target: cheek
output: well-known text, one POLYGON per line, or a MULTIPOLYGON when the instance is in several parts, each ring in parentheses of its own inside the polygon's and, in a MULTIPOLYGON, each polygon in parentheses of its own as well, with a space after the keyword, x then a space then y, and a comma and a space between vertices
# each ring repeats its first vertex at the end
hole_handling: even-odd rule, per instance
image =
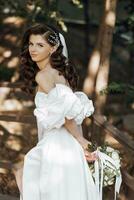
POLYGON ((29 45, 28 50, 30 53, 31 51, 31 47, 29 45))
POLYGON ((40 56, 43 57, 41 56, 45 57, 49 56, 49 51, 50 53, 49 49, 45 48, 46 49, 41 48, 43 49, 39 49, 39 51, 38 51, 40 56))

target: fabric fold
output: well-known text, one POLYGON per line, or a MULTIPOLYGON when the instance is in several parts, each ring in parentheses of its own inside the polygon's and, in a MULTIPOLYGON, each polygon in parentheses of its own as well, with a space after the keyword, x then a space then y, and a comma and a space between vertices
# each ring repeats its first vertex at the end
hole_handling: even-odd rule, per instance
POLYGON ((73 119, 75 120, 77 124, 81 124, 85 118, 90 116, 94 111, 94 109, 92 101, 88 99, 87 95, 80 91, 74 92, 68 86, 61 84, 56 84, 56 87, 51 90, 48 94, 46 94, 42 92, 37 92, 39 96, 38 95, 35 102, 36 106, 34 110, 34 114, 42 124, 45 129, 49 130, 53 128, 60 128, 65 122, 65 118, 69 119, 73 119), (41 98, 45 101, 40 101, 40 95, 44 97, 45 98, 41 98))

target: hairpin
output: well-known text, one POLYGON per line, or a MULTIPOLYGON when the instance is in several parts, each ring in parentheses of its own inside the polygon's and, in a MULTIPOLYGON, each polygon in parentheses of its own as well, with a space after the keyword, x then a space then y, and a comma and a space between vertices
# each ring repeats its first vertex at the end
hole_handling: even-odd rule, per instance
POLYGON ((48 38, 48 41, 51 42, 53 44, 56 45, 56 44, 59 45, 61 43, 59 42, 59 38, 57 33, 53 31, 53 33, 54 35, 52 35, 51 34, 49 35, 50 38, 48 38), (51 39, 50 39, 51 38, 51 39))

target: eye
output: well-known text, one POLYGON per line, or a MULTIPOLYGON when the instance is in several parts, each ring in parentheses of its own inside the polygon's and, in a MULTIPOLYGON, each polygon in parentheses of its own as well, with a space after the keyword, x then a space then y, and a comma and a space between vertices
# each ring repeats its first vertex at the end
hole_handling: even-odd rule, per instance
POLYGON ((38 46, 43 47, 43 45, 42 44, 38 44, 38 46))

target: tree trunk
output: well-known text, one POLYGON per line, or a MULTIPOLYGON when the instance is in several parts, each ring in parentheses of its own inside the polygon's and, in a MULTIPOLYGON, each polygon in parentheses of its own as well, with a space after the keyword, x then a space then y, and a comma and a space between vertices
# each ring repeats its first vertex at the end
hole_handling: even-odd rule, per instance
POLYGON ((106 95, 100 96, 100 91, 107 86, 108 82, 109 70, 109 62, 112 44, 113 32, 115 24, 117 0, 104 0, 104 8, 102 20, 100 25, 98 37, 97 42, 90 59, 88 67, 88 76, 85 80, 83 89, 86 94, 93 96, 91 97, 95 97, 95 101, 96 111, 97 113, 101 113, 104 105, 106 101, 106 95))
POLYGON ((104 15, 101 20, 100 26, 99 29, 97 38, 96 43, 94 49, 91 54, 90 58, 89 59, 87 76, 84 82, 83 89, 84 92, 89 95, 93 97, 95 88, 96 78, 100 63, 100 56, 101 58, 100 51, 102 35, 102 27, 104 26, 102 26, 104 19, 103 21, 104 15))
POLYGON ((97 113, 101 113, 106 101, 106 95, 100 95, 100 91, 105 88, 107 87, 108 83, 109 72, 110 60, 110 56, 112 44, 113 35, 114 25, 115 27, 116 12, 117 0, 105 0, 105 5, 104 16, 102 26, 102 37, 100 48, 100 56, 101 54, 100 60, 100 64, 97 75, 96 79, 95 94, 96 99, 95 100, 96 111, 97 113))

